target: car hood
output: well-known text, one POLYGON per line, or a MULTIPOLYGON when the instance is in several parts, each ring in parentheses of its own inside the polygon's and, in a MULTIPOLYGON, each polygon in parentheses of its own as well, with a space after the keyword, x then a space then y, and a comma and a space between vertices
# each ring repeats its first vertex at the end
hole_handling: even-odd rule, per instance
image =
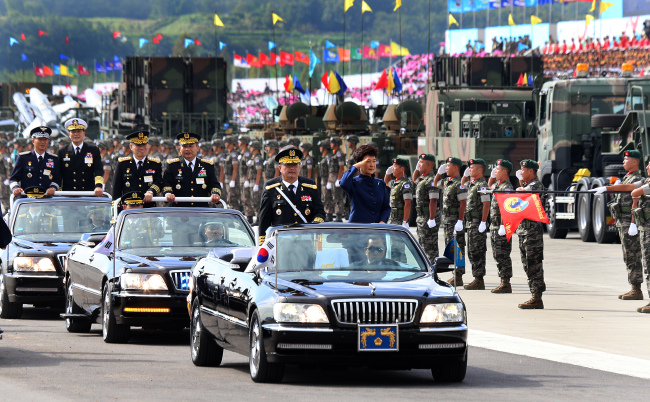
POLYGON ((200 257, 178 256, 149 256, 145 257, 128 254, 123 254, 118 257, 123 261, 131 266, 131 268, 144 268, 167 269, 171 268, 190 269, 193 265, 200 257))
POLYGON ((57 254, 66 254, 73 245, 75 243, 71 243, 39 242, 35 242, 23 240, 15 240, 15 238, 13 242, 16 247, 21 248, 21 251, 28 252, 48 253, 57 254))

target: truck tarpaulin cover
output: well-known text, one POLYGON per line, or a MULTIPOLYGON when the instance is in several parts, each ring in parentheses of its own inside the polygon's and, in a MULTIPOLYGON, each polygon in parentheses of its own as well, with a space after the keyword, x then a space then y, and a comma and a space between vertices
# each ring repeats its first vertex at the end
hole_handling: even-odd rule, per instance
POLYGON ((532 221, 536 221, 548 224, 549 220, 545 212, 539 194, 515 193, 495 194, 500 210, 502 223, 505 228, 507 240, 509 241, 519 225, 524 219, 528 219, 532 221))

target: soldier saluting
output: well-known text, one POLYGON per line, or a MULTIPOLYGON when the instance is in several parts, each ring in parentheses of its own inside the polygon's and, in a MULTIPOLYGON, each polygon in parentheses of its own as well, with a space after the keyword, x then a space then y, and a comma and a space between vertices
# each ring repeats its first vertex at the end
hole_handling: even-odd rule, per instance
POLYGON ((61 164, 60 169, 62 181, 62 190, 85 191, 94 191, 94 195, 98 197, 102 196, 103 192, 104 176, 104 170, 99 148, 92 144, 84 143, 85 131, 87 124, 84 120, 77 118, 73 118, 66 121, 64 125, 68 131, 71 142, 58 150, 58 157, 61 164))
POLYGON ((51 131, 49 127, 43 126, 32 129, 30 133, 34 147, 32 151, 21 152, 18 156, 14 169, 10 178, 10 187, 15 197, 21 196, 23 188, 36 187, 47 188, 45 196, 53 196, 55 191, 59 190, 60 184, 59 161, 57 156, 46 152, 49 146, 51 131))

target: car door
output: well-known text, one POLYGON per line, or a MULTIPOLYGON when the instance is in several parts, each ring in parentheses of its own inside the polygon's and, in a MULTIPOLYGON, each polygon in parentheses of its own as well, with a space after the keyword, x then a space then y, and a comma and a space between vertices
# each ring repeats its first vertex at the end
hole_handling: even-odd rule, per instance
POLYGON ((219 319, 220 311, 222 312, 228 308, 224 305, 227 300, 221 295, 225 295, 225 289, 221 281, 221 274, 225 265, 214 260, 204 260, 201 266, 197 266, 197 292, 201 304, 200 309, 201 322, 217 339, 224 340, 225 329, 220 326, 221 319, 219 319))
POLYGON ((81 307, 86 308, 87 304, 87 279, 86 272, 88 268, 87 263, 88 257, 92 252, 91 248, 80 245, 75 245, 70 251, 67 258, 68 286, 72 286, 75 302, 81 307))
POLYGON ((247 313, 253 287, 256 286, 253 280, 254 273, 248 273, 242 272, 246 267, 236 267, 233 263, 230 273, 228 283, 228 299, 229 311, 231 318, 231 323, 228 342, 232 344, 239 350, 248 350, 249 336, 249 329, 247 313))

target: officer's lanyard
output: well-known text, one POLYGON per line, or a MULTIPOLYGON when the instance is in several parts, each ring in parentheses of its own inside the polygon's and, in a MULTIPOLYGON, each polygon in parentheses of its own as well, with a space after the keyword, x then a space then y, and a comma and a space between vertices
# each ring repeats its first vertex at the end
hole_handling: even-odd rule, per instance
POLYGON ((276 189, 281 195, 288 203, 297 214, 302 219, 304 223, 308 223, 308 222, 303 215, 296 207, 287 196, 280 188, 282 186, 277 186, 276 189))

